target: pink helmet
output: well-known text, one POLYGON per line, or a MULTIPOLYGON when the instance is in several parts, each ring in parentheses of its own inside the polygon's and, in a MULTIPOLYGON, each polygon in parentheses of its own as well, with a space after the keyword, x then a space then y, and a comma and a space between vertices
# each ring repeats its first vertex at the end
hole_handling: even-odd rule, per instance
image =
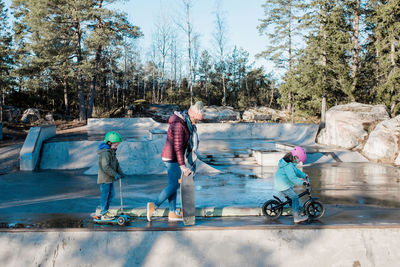
POLYGON ((307 156, 305 150, 303 148, 299 146, 295 146, 291 151, 291 153, 293 156, 297 156, 299 160, 300 161, 304 164, 307 158, 307 156))

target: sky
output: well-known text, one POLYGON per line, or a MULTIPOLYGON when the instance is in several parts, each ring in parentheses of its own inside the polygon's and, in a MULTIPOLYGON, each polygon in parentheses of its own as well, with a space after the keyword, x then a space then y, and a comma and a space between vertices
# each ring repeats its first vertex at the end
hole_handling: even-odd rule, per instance
MULTIPOLYGON (((254 56, 264 50, 267 45, 267 38, 259 34, 257 27, 263 17, 263 9, 261 6, 266 0, 218 0, 220 3, 220 8, 224 15, 226 20, 228 44, 227 51, 232 50, 235 45, 239 48, 242 48, 250 53, 250 61, 254 61, 256 66, 263 66, 267 72, 273 71, 273 64, 263 59, 255 59, 254 56)), ((124 0, 114 5, 113 8, 120 10, 127 13, 129 21, 134 25, 139 26, 144 35, 138 43, 146 50, 150 45, 156 22, 162 13, 163 13, 177 20, 182 12, 182 0, 124 0)), ((192 8, 192 22, 194 27, 194 31, 200 34, 201 49, 206 49, 213 50, 212 39, 212 35, 215 30, 215 20, 216 0, 194 0, 194 5, 192 8)), ((5 0, 6 7, 10 6, 12 0, 5 0)))

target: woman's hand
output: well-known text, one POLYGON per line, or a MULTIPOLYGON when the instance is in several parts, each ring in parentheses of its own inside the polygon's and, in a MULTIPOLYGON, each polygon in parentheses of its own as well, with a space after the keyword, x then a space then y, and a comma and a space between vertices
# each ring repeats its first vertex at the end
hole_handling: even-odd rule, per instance
POLYGON ((188 176, 192 173, 191 169, 186 167, 187 166, 182 165, 181 167, 180 165, 181 170, 183 174, 183 175, 188 176))

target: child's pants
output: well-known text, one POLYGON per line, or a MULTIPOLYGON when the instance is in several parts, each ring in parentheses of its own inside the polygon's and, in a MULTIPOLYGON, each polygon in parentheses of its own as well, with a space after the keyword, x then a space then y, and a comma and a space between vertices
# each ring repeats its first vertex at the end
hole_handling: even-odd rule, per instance
POLYGON ((100 185, 101 196, 100 199, 101 215, 104 215, 108 210, 111 202, 114 197, 115 193, 114 188, 114 183, 105 183, 100 185))
POLYGON ((155 202, 156 207, 159 207, 167 198, 169 202, 169 211, 171 212, 175 212, 176 210, 176 206, 177 190, 179 189, 180 185, 178 181, 180 179, 181 175, 181 170, 178 163, 174 162, 170 163, 171 162, 163 162, 165 163, 167 167, 168 177, 168 184, 166 188, 161 192, 155 202))
POLYGON ((290 197, 292 201, 292 212, 293 216, 296 216, 299 212, 299 199, 297 193, 292 189, 294 188, 289 188, 289 189, 282 191, 281 191, 284 195, 290 197))

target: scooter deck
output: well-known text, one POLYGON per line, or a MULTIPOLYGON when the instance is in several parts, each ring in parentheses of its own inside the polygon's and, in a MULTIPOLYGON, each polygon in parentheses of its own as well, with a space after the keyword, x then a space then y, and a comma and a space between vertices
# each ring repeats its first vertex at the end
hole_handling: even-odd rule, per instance
POLYGON ((181 199, 182 209, 183 221, 185 225, 194 225, 195 223, 195 194, 194 185, 193 174, 186 176, 182 174, 181 179, 181 199))
POLYGON ((115 216, 113 219, 107 220, 103 220, 102 221, 101 216, 95 214, 91 214, 91 216, 93 220, 93 222, 100 224, 117 224, 123 226, 121 225, 126 225, 130 220, 130 216, 128 215, 123 215, 125 214, 115 216), (123 220, 124 221, 118 221, 122 216, 123 220))

